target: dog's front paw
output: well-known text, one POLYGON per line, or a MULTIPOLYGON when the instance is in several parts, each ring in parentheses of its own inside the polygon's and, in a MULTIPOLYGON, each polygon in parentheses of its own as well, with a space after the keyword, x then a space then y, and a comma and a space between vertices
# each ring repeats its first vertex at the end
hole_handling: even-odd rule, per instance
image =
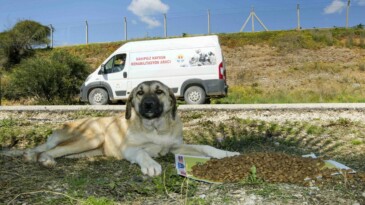
POLYGON ((56 162, 53 157, 50 156, 44 153, 42 153, 39 158, 38 161, 40 164, 46 167, 54 167, 56 164, 56 162))
POLYGON ((162 171, 162 169, 161 165, 157 163, 157 162, 153 160, 148 160, 150 161, 147 161, 142 164, 141 165, 141 169, 142 173, 151 177, 160 175, 162 171))
POLYGON ((28 162, 36 162, 37 160, 38 153, 34 152, 35 151, 28 149, 30 150, 26 150, 23 155, 24 160, 28 162))

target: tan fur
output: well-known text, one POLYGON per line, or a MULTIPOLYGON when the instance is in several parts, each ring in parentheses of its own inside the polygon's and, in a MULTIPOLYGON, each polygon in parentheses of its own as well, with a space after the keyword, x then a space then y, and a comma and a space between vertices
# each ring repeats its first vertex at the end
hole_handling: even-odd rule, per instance
MULTIPOLYGON (((126 114, 112 117, 92 118, 83 119, 64 124, 60 129, 54 131, 48 138, 46 143, 24 152, 24 158, 29 161, 38 161, 43 165, 49 167, 56 165, 54 158, 65 156, 72 158, 84 157, 101 155, 114 157, 118 159, 125 159, 133 163, 139 163, 142 173, 151 176, 155 176, 161 174, 161 166, 151 158, 161 155, 166 155, 168 152, 195 155, 201 155, 219 158, 236 155, 240 153, 221 150, 205 145, 189 145, 183 144, 182 131, 182 123, 179 117, 176 113, 176 100, 171 90, 159 81, 149 81, 140 84, 133 90, 127 102, 126 114), (143 111, 144 107, 150 108, 150 105, 157 105, 150 110, 151 114, 143 111), (160 114, 151 118, 152 112, 160 109, 160 114), (150 104, 149 106, 146 99, 150 99, 150 104)), ((18 150, 2 153, 10 156, 13 153, 20 154, 18 150)))

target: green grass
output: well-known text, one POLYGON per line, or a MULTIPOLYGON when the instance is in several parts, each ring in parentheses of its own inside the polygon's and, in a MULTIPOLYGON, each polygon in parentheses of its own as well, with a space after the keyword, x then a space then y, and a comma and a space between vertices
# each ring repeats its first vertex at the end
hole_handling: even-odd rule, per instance
MULTIPOLYGON (((59 158, 56 168, 48 169, 33 163, 26 163, 19 158, 12 158, 0 156, 0 201, 33 204, 113 204, 118 203, 129 204, 151 201, 156 203, 173 204, 220 204, 236 202, 232 194, 239 190, 258 195, 266 199, 278 201, 282 203, 297 199, 293 196, 294 190, 289 185, 269 184, 262 182, 256 176, 256 171, 251 170, 251 177, 241 183, 213 185, 186 179, 177 175, 174 165, 174 156, 170 154, 156 159, 162 166, 163 172, 161 176, 151 178, 143 176, 138 165, 129 163, 125 160, 117 160, 112 158, 74 159, 59 158), (206 198, 200 198, 202 193, 207 194, 206 198)), ((184 139, 186 143, 211 145, 218 148, 246 153, 253 152, 280 152, 295 155, 307 154, 313 152, 321 156, 330 157, 353 168, 357 171, 365 171, 363 160, 365 156, 364 150, 364 139, 365 127, 363 122, 355 122, 345 118, 332 121, 323 121, 319 119, 308 122, 296 121, 274 122, 246 118, 232 117, 223 121, 213 121, 208 118, 218 116, 220 111, 187 111, 181 113, 183 122, 189 122, 184 128, 184 139)), ((57 121, 44 123, 30 119, 36 119, 32 113, 6 119, 0 120, 0 137, 10 133, 9 129, 18 132, 12 136, 22 141, 14 146, 29 147, 45 140, 48 132, 60 125, 57 121), (40 140, 36 142, 34 138, 40 140)), ((331 188, 321 187, 321 197, 325 196, 324 190, 344 197, 358 199, 363 191, 361 187, 342 186, 335 190, 331 188)), ((53 113, 46 119, 52 119, 57 115, 64 120, 93 116, 104 116, 114 114, 106 112, 97 112, 53 113)), ((312 197, 307 192, 309 188, 295 186, 295 193, 299 193, 305 197, 312 197)), ((9 144, 7 137, 0 140, 1 147, 9 144)), ((231 115, 235 117, 235 112, 223 111, 231 115)))
POLYGON ((354 145, 359 145, 363 144, 363 141, 358 139, 355 139, 351 141, 351 144, 354 145))
POLYGON ((317 90, 311 90, 303 88, 297 88, 293 90, 274 90, 266 91, 262 89, 256 87, 246 86, 231 86, 229 90, 228 96, 223 98, 217 99, 212 99, 211 102, 213 104, 239 104, 280 103, 344 103, 342 102, 351 103, 361 103, 365 102, 365 91, 356 91, 356 89, 344 90, 336 90, 336 88, 325 88, 317 90))

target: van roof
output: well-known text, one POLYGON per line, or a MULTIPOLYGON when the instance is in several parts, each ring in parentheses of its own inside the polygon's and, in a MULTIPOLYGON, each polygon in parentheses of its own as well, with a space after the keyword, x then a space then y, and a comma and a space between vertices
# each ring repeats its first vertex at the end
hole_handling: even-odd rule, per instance
POLYGON ((141 52, 159 50, 168 50, 188 48, 202 47, 206 47, 219 46, 218 36, 214 35, 209 36, 189 37, 179 38, 163 39, 155 40, 139 41, 129 42, 123 45, 113 53, 132 52, 141 52))

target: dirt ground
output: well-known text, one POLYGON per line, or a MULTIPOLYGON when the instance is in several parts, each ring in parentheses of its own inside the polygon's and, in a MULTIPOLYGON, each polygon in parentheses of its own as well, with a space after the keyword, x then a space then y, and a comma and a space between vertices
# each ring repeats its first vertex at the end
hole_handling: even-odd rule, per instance
MULTIPOLYGON (((285 183, 270 183, 259 180, 255 181, 243 180, 235 183, 211 184, 189 180, 177 175, 174 166, 174 156, 168 155, 157 159, 164 171, 160 177, 150 178, 142 175, 138 166, 124 160, 120 161, 102 157, 87 159, 59 159, 56 168, 48 169, 32 163, 26 163, 20 158, 0 156, 0 204, 352 204, 365 204, 365 183, 350 183, 345 176, 335 183, 324 185, 314 184, 307 186, 285 183)), ((220 111, 180 111, 184 126, 184 138, 186 143, 208 144, 223 149, 238 151, 244 154, 255 152, 277 152, 299 156, 303 154, 314 153, 319 156, 336 160, 360 172, 365 172, 365 118, 363 110, 303 110, 299 111, 287 110, 262 110, 240 111, 218 110, 220 111)), ((0 147, 26 148, 41 143, 52 130, 64 122, 91 116, 107 116, 115 114, 107 111, 47 112, 13 112, 0 112, 0 147)))

